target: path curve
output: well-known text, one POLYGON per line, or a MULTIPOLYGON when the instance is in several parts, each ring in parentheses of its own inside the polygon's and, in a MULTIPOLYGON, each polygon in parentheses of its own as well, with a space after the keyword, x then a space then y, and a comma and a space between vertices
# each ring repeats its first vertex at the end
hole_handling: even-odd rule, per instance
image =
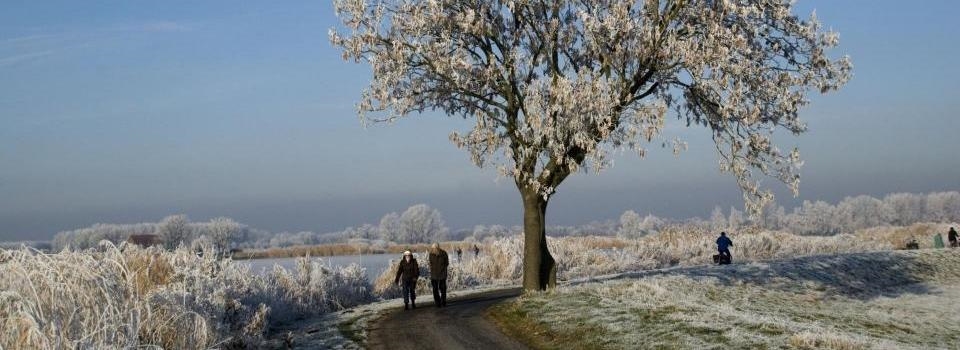
POLYGON ((418 309, 406 311, 401 308, 390 312, 373 324, 369 331, 367 345, 369 349, 411 350, 436 349, 528 349, 523 344, 505 335, 491 322, 484 317, 485 311, 493 305, 520 296, 521 288, 514 288, 486 292, 465 297, 448 299, 448 306, 441 308, 435 307, 430 294, 419 297, 418 309))

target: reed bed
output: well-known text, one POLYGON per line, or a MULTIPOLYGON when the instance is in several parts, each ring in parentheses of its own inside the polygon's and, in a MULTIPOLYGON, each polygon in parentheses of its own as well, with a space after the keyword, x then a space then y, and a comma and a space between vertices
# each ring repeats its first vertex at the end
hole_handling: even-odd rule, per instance
POLYGON ((170 252, 155 248, 146 249, 124 244, 117 246, 104 240, 96 249, 48 254, 28 249, 0 250, 0 349, 153 348, 187 349, 256 347, 270 326, 371 301, 373 297, 363 269, 355 265, 342 268, 331 268, 318 261, 301 260, 292 272, 279 267, 265 277, 251 272, 246 265, 208 257, 198 257, 186 248, 170 252))

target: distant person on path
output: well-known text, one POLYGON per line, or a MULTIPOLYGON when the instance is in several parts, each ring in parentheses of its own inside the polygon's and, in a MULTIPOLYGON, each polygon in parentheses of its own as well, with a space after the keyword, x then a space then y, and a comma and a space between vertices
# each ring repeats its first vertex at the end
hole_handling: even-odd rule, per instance
POLYGON ((478 257, 480 250, 480 249, 475 243, 474 248, 475 258, 478 257))
POLYGON ((937 232, 934 237, 934 248, 944 248, 944 244, 943 239, 941 233, 937 232))
POLYGON ((721 257, 725 257, 728 263, 733 260, 730 252, 729 247, 732 246, 732 242, 727 236, 725 232, 721 232, 720 237, 715 241, 718 247, 718 251, 721 257))
POLYGON ((461 248, 459 247, 457 247, 455 251, 457 255, 457 260, 458 262, 462 261, 462 254, 463 252, 461 248))
POLYGON ((958 234, 954 227, 951 227, 948 233, 948 240, 951 248, 955 248, 958 247, 958 234))
POLYGON ((441 307, 446 306, 447 287, 446 283, 447 277, 447 269, 449 264, 447 252, 440 248, 439 243, 434 243, 429 254, 429 261, 431 284, 434 299, 436 307, 441 307))
POLYGON ((410 251, 405 251, 403 254, 403 258, 398 265, 398 269, 396 274, 395 283, 401 285, 404 299, 405 310, 408 310, 411 305, 413 309, 417 308, 415 303, 417 280, 419 276, 419 266, 416 260, 410 251))

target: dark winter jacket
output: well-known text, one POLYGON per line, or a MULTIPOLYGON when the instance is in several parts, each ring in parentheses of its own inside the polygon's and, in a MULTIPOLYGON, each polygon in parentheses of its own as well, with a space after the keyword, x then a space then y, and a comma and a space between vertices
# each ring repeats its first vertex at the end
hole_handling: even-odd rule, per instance
POLYGON ((726 236, 722 236, 718 238, 716 242, 718 246, 718 249, 723 250, 727 249, 732 245, 732 241, 726 236))
POLYGON ((410 262, 407 262, 406 259, 402 259, 399 264, 394 284, 395 283, 399 283, 402 277, 404 282, 408 282, 415 283, 419 275, 419 267, 417 262, 415 258, 411 258, 410 262))
POLYGON ((948 233, 948 241, 949 241, 953 242, 958 240, 958 235, 957 231, 951 228, 951 229, 948 233))
POLYGON ((448 254, 442 249, 438 249, 438 251, 436 254, 432 253, 429 254, 429 259, 431 279, 436 280, 447 280, 448 258, 448 254))

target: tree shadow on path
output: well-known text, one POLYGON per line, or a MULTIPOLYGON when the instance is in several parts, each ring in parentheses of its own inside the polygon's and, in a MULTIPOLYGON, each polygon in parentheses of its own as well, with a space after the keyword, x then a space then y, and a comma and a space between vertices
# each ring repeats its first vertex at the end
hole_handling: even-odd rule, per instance
POLYGON ((928 283, 940 273, 949 272, 949 277, 956 278, 956 269, 949 271, 940 268, 932 262, 943 265, 960 263, 960 255, 945 251, 892 251, 831 255, 809 256, 786 260, 739 263, 730 265, 712 266, 678 267, 652 271, 640 271, 574 281, 571 285, 604 280, 661 276, 685 276, 699 280, 712 279, 726 286, 749 284, 761 286, 765 288, 790 292, 813 288, 827 294, 862 300, 867 300, 879 297, 895 297, 905 294, 921 294, 938 293, 928 283))

